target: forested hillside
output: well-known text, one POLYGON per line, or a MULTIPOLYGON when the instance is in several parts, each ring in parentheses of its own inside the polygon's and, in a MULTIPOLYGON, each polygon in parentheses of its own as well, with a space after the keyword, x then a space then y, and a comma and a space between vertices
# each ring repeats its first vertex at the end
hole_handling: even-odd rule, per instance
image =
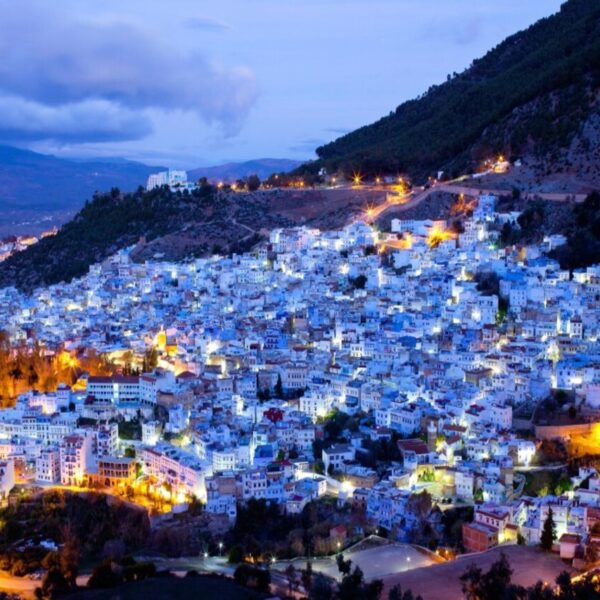
POLYGON ((390 172, 404 172, 420 180, 442 168, 455 174, 474 168, 483 158, 502 153, 513 159, 522 156, 559 159, 562 151, 566 160, 572 160, 573 144, 596 162, 600 161, 598 128, 600 76, 600 2, 596 0, 568 0, 557 13, 508 38, 462 73, 448 76, 448 81, 429 89, 422 97, 405 102, 387 116, 317 149, 319 160, 304 166, 305 171, 316 170, 324 166, 330 170, 355 171, 368 175, 390 172))

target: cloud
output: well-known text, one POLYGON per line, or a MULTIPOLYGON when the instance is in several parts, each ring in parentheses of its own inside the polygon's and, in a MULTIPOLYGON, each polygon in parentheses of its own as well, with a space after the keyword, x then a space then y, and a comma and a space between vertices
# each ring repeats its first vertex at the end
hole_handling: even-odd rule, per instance
POLYGON ((147 135, 153 130, 150 120, 144 115, 105 100, 88 100, 56 106, 50 106, 16 97, 2 96, 0 100, 0 139, 11 142, 32 141, 43 139, 56 140, 68 143, 119 141, 138 139, 147 135))
MULTIPOLYGON (((83 114, 91 109, 89 102, 103 101, 102 110, 108 110, 114 119, 119 111, 125 123, 134 124, 128 111, 155 109, 165 111, 191 111, 207 122, 220 124, 228 136, 237 133, 257 97, 257 87, 253 73, 245 67, 227 67, 216 65, 199 53, 185 53, 134 25, 123 22, 82 21, 46 8, 37 2, 4 2, 0 1, 2 16, 0 24, 0 95, 36 104, 27 107, 39 115, 44 107, 55 110, 66 124, 77 105, 83 114)), ((135 127, 129 127, 130 135, 139 136, 144 129, 139 119, 135 127)), ((23 133, 31 139, 36 135, 31 126, 23 133)), ((45 128, 40 128, 38 140, 46 134, 45 128)))
POLYGON ((214 19, 202 17, 191 17, 184 20, 183 23, 188 28, 202 31, 223 32, 231 29, 230 25, 214 19))

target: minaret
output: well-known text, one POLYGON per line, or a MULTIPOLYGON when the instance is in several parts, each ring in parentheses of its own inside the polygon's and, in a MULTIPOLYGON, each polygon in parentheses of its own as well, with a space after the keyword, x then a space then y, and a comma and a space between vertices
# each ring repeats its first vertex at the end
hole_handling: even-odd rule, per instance
POLYGON ((436 448, 437 436, 437 427, 434 421, 430 420, 427 427, 427 445, 429 452, 435 452, 436 448))

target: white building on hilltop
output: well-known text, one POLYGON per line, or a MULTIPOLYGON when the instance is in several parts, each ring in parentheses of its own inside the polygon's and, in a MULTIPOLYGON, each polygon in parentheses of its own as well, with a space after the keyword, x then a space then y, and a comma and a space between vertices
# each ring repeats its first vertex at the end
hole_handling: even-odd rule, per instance
POLYGON ((182 170, 170 170, 152 174, 148 178, 146 188, 148 191, 161 186, 168 185, 172 191, 182 190, 186 189, 190 190, 196 188, 195 184, 188 182, 187 176, 187 172, 182 170))

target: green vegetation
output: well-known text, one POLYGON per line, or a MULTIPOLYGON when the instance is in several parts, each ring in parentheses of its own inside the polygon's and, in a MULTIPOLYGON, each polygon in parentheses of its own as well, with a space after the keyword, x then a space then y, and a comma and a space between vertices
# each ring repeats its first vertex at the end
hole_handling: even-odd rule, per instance
POLYGON ((367 277, 363 274, 361 274, 354 278, 350 277, 349 276, 349 281, 352 286, 356 289, 364 289, 367 281, 367 277))
POLYGON ((544 523, 540 539, 540 545, 543 550, 547 552, 551 551, 554 543, 557 537, 556 528, 555 523, 553 517, 553 511, 549 507, 547 516, 544 523))
POLYGON ((123 440, 141 440, 142 436, 142 428, 141 421, 137 418, 131 419, 133 420, 127 421, 123 420, 118 423, 118 431, 119 437, 123 440))
POLYGON ((535 496, 542 497, 551 494, 559 496, 568 491, 572 490, 573 486, 570 478, 566 469, 557 469, 536 471, 525 474, 526 480, 524 491, 526 496, 535 496))
POLYGON ((91 492, 83 494, 58 491, 52 491, 34 496, 24 496, 15 504, 0 510, 0 522, 4 524, 0 531, 0 552, 4 561, 2 567, 10 568, 16 560, 25 560, 27 573, 40 567, 40 554, 44 561, 48 552, 33 552, 43 540, 51 540, 58 545, 62 544, 61 555, 55 559, 65 560, 62 555, 67 547, 69 552, 85 559, 97 559, 106 551, 113 553, 116 544, 125 551, 137 550, 146 542, 151 530, 146 510, 134 508, 113 498, 109 501, 107 496, 91 492), (31 541, 25 553, 21 552, 25 541, 31 541))
POLYGON ((180 577, 164 572, 159 572, 155 577, 127 582, 112 588, 100 589, 96 588, 76 592, 68 597, 74 600, 112 600, 116 598, 123 600, 146 600, 150 597, 154 600, 186 600, 190 598, 202 598, 202 600, 238 600, 242 598, 250 600, 256 600, 269 597, 267 594, 239 586, 231 578, 212 574, 199 574, 191 570, 185 577, 180 577))
POLYGON ((13 399, 19 394, 30 390, 34 390, 43 392, 54 391, 61 382, 71 386, 84 370, 93 375, 107 375, 112 373, 115 366, 108 362, 105 357, 97 354, 94 350, 88 349, 84 355, 76 356, 63 350, 58 350, 52 353, 36 341, 31 344, 24 343, 17 345, 11 345, 8 333, 0 329, 0 407, 12 406, 13 399))
MULTIPOLYGON (((571 269, 583 268, 596 263, 600 254, 600 194, 596 191, 589 194, 583 202, 575 205, 554 203, 537 200, 529 203, 518 218, 516 224, 506 223, 499 229, 499 242, 502 246, 537 243, 541 242, 544 236, 550 234, 561 234, 567 236, 567 243, 552 250, 548 255, 559 261, 561 268, 571 269)), ((482 287, 478 287, 484 294, 492 282, 486 274, 482 274, 486 280, 479 282, 482 287)))
POLYGON ((224 543, 224 551, 228 556, 229 563, 237 563, 243 560, 248 560, 269 562, 273 556, 281 559, 307 555, 329 555, 337 549, 335 542, 330 536, 330 529, 341 523, 351 530, 353 524, 360 524, 362 517, 361 513, 348 508, 341 510, 337 509, 335 499, 325 499, 309 502, 300 514, 283 514, 277 505, 261 499, 250 499, 243 505, 238 505, 235 525, 222 539, 224 543))
POLYGON ((234 581, 239 585, 257 590, 263 592, 268 592, 271 578, 268 570, 244 564, 240 564, 236 569, 234 573, 234 581))
POLYGON ((65 224, 55 236, 45 237, 25 251, 15 254, 0 264, 0 286, 13 285, 25 290, 30 290, 37 286, 72 280, 87 273, 89 266, 104 259, 121 248, 137 243, 142 236, 150 240, 181 229, 183 223, 195 220, 202 221, 207 219, 206 209, 213 205, 216 193, 212 186, 202 186, 191 193, 171 192, 167 186, 147 191, 140 187, 133 193, 123 194, 115 188, 109 193, 97 193, 69 223, 65 224))
POLYGON ((404 172, 418 179, 423 179, 441 169, 457 174, 483 159, 502 152, 513 157, 532 148, 535 154, 549 153, 557 148, 564 148, 593 109, 596 91, 600 83, 600 7, 595 0, 568 0, 556 15, 541 20, 526 30, 509 37, 462 73, 449 75, 445 83, 433 86, 421 97, 403 103, 387 116, 317 149, 319 160, 304 165, 299 172, 316 173, 321 167, 351 175, 358 172, 368 177, 382 173, 404 172))
MULTIPOLYGON (((352 567, 352 560, 345 560, 343 554, 339 554, 336 558, 338 570, 342 577, 337 586, 333 580, 321 573, 314 573, 310 561, 301 573, 301 579, 304 587, 308 592, 308 598, 316 600, 378 600, 381 596, 383 589, 383 582, 378 578, 366 583, 362 570, 358 566, 352 567)), ((397 600, 413 600, 412 596, 400 596, 397 600)), ((396 598, 394 595, 389 598, 396 598)))
POLYGON ((566 245, 559 247, 549 254, 559 261, 562 268, 571 269, 584 268, 597 262, 600 255, 600 194, 596 191, 589 195, 584 202, 575 206, 573 210, 573 221, 565 229, 568 241, 566 245))
POLYGON ((466 600, 588 600, 600 598, 600 583, 592 573, 572 581, 568 572, 562 572, 556 579, 556 586, 547 584, 541 581, 527 588, 511 583, 512 570, 506 557, 503 553, 485 574, 480 568, 472 564, 461 577, 464 596, 466 600))
POLYGON ((105 560, 95 567, 88 582, 88 586, 92 588, 107 588, 114 587, 122 583, 134 581, 139 581, 156 575, 156 568, 154 564, 150 562, 138 562, 130 557, 125 557, 117 561, 111 558, 105 560))

